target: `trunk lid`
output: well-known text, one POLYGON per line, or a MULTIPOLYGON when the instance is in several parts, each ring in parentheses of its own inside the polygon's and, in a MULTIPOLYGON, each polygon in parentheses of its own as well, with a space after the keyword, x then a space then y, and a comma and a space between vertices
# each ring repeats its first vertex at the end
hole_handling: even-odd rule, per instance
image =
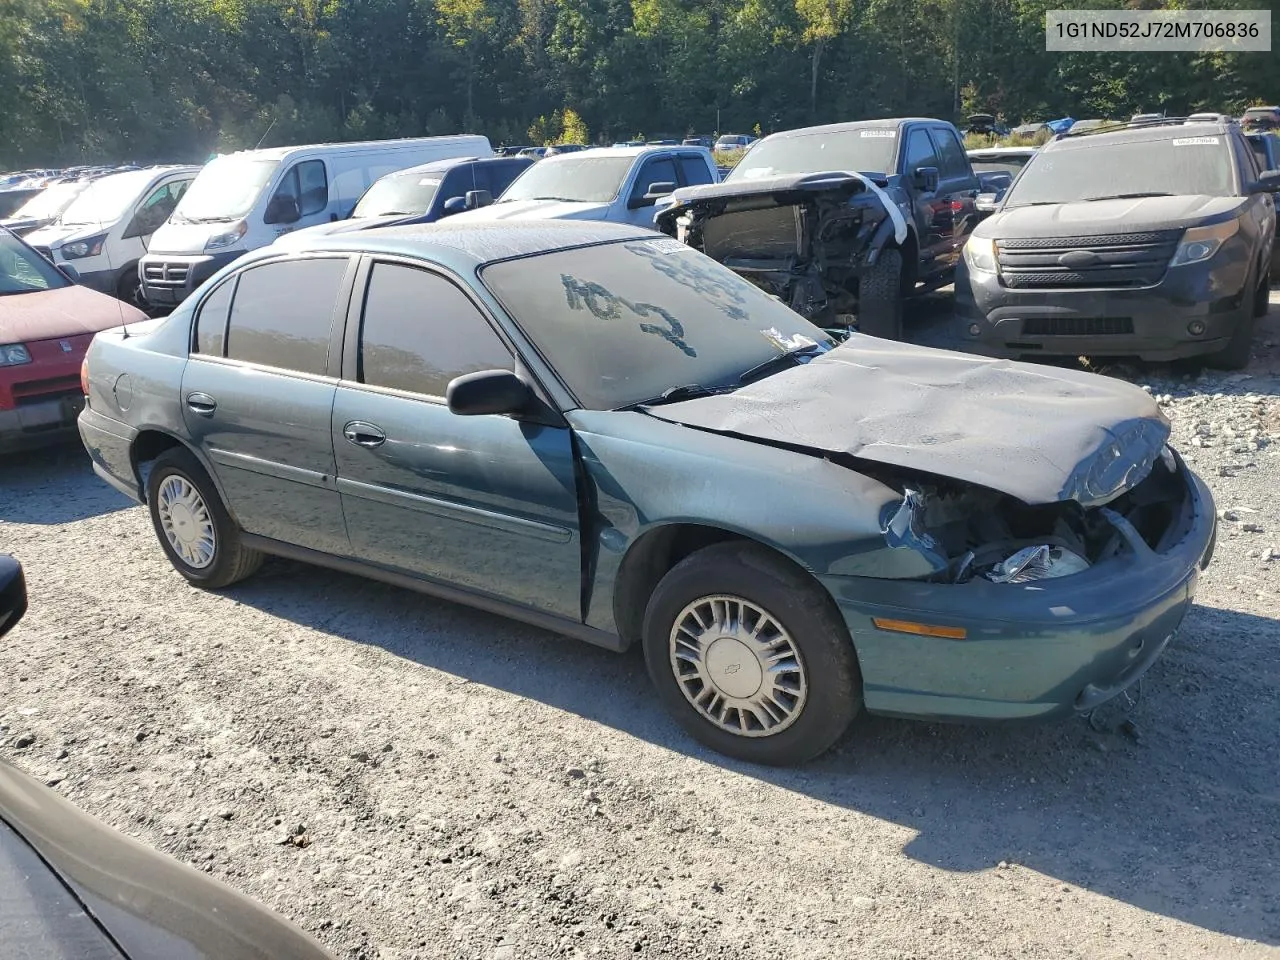
POLYGON ((758 442, 794 447, 937 475, 982 486, 1034 505, 1073 500, 1087 507, 1108 502, 1144 480, 1169 437, 1169 423, 1151 397, 1133 385, 1083 372, 978 357, 854 334, 847 342, 813 360, 728 393, 649 408, 650 415, 674 423, 758 442))

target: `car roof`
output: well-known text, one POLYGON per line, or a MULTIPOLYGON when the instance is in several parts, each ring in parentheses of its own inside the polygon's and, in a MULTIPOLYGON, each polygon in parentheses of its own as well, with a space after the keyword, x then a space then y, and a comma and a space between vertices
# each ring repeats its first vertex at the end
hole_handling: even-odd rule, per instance
POLYGON ((1207 122, 1174 122, 1166 123, 1152 122, 1115 130, 1109 130, 1073 137, 1069 135, 1051 140, 1041 150, 1055 150, 1082 148, 1117 142, 1150 142, 1202 136, 1224 136, 1228 131, 1230 124, 1219 121, 1207 122))
POLYGON ((1038 152, 1039 148, 1035 146, 1007 146, 1003 147, 977 148, 966 150, 968 157, 983 156, 1011 156, 1033 154, 1038 152))
MULTIPOLYGON (((447 219, 436 223, 384 227, 348 233, 310 237, 300 235, 288 243, 289 251, 380 253, 425 258, 464 272, 494 261, 626 239, 667 240, 646 227, 598 221, 549 220, 506 220, 490 222, 480 221, 456 224, 447 219)), ((280 246, 261 247, 250 259, 265 259, 280 252, 280 246)))
POLYGON ((545 158, 539 163, 554 163, 569 159, 582 160, 577 155, 581 153, 588 153, 591 158, 608 157, 636 157, 657 152, 668 152, 674 149, 706 149, 694 147, 684 147, 676 145, 613 146, 592 148, 588 151, 574 151, 545 158))
POLYGON ((863 129, 888 128, 897 128, 910 123, 922 123, 945 124, 946 122, 936 118, 916 117, 906 117, 904 118, 889 118, 874 120, 852 121, 793 129, 770 134, 767 139, 778 139, 794 137, 830 134, 863 129))

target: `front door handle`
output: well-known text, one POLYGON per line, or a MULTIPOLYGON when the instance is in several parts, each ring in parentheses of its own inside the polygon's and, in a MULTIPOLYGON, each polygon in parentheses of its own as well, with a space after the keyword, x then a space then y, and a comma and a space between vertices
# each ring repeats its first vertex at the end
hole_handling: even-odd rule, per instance
POLYGON ((368 448, 374 448, 383 444, 386 439, 386 434, 379 426, 362 421, 352 421, 343 426, 343 436, 353 444, 368 448))
POLYGON ((195 414, 205 417, 212 417, 215 413, 217 404, 214 398, 204 393, 194 392, 187 396, 186 400, 188 408, 195 414))

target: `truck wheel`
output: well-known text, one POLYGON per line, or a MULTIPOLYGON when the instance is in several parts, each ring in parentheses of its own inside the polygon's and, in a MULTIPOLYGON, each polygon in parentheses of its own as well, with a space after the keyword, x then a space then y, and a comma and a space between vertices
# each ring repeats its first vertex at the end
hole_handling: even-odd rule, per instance
POLYGON ((1218 369, 1231 370, 1239 370, 1248 365, 1256 317, 1264 315, 1269 305, 1269 279, 1264 277, 1260 282, 1254 296, 1238 310, 1236 326, 1225 348, 1206 357, 1207 364, 1218 369))
POLYGON ((858 328, 861 333, 897 341, 903 339, 903 260, 901 251, 895 248, 885 248, 881 252, 874 265, 863 272, 859 280, 858 313, 858 328))

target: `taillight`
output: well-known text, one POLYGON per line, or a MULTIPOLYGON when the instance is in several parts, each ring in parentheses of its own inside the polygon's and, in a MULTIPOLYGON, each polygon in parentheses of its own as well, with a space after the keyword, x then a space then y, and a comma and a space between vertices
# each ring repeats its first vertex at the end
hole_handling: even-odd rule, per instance
POLYGON ((82 394, 87 398, 89 391, 88 357, 86 356, 82 363, 80 371, 80 382, 82 390, 82 394))

